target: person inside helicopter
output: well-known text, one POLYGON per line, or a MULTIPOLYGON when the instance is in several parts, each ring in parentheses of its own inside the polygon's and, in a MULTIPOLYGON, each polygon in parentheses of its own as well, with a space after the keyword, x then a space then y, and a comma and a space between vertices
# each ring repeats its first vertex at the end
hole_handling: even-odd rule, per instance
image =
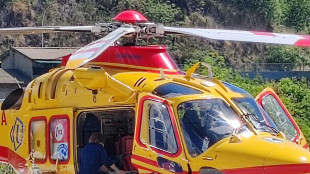
POLYGON ((223 100, 216 98, 211 99, 200 99, 198 100, 186 101, 178 105, 178 114, 180 118, 180 122, 182 130, 188 150, 191 156, 195 157, 201 154, 214 144, 223 139, 231 135, 233 132, 235 130, 242 127, 241 121, 238 116, 231 107, 226 104, 223 100))
POLYGON ((191 103, 187 103, 185 106, 185 111, 183 117, 181 121, 182 128, 183 128, 186 135, 185 138, 188 140, 186 141, 188 144, 189 150, 191 154, 199 154, 203 152, 205 148, 203 148, 204 140, 204 133, 200 124, 201 121, 196 110, 194 110, 192 105, 191 103))
POLYGON ((205 133, 206 137, 209 137, 210 143, 209 141, 210 146, 217 142, 219 140, 217 139, 222 139, 225 135, 229 135, 233 131, 233 127, 230 126, 225 119, 225 118, 222 112, 219 104, 216 103, 211 105, 211 108, 207 109, 204 109, 200 112, 204 114, 202 114, 201 124, 205 133))
POLYGON ((82 152, 79 166, 80 168, 78 174, 94 174, 109 173, 108 167, 109 167, 119 174, 125 174, 125 171, 121 170, 115 165, 113 161, 108 155, 105 149, 103 144, 104 140, 104 136, 101 133, 97 132, 93 132, 89 139, 89 143, 85 146, 82 152))

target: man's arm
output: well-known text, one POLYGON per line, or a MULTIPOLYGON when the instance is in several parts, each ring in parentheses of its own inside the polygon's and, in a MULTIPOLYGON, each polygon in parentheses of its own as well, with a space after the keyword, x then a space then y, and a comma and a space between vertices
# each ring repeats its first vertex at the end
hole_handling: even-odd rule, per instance
POLYGON ((103 165, 100 167, 100 171, 102 171, 108 173, 109 173, 109 170, 105 167, 107 166, 103 165))
POLYGON ((116 172, 119 174, 125 174, 126 172, 122 170, 118 169, 118 167, 114 164, 113 163, 110 167, 116 172))

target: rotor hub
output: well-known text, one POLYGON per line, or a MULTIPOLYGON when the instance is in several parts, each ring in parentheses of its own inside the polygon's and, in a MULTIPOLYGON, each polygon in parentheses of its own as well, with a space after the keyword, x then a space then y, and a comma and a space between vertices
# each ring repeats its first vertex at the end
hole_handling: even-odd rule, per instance
POLYGON ((120 13, 112 19, 116 21, 121 21, 121 22, 134 24, 135 23, 146 22, 147 20, 147 18, 137 11, 133 10, 128 10, 124 11, 120 13))

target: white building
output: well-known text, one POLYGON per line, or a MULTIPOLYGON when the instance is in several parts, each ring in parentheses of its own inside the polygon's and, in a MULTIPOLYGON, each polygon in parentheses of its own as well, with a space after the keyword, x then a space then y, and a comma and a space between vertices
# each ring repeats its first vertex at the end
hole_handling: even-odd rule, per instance
POLYGON ((22 87, 25 87, 30 81, 38 76, 43 74, 47 72, 51 69, 59 66, 61 62, 62 57, 70 54, 79 49, 77 48, 68 48, 60 47, 62 48, 54 47, 12 47, 11 49, 0 56, 1 63, 0 74, 0 99, 5 97, 12 91, 19 87, 18 86, 16 81, 18 81, 22 87))

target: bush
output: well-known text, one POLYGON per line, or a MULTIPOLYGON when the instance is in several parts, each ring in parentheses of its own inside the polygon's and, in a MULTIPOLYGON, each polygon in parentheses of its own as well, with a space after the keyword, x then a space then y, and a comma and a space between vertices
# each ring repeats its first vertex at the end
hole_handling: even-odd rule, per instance
POLYGON ((0 173, 3 174, 15 174, 14 170, 13 169, 9 164, 0 162, 0 173))

